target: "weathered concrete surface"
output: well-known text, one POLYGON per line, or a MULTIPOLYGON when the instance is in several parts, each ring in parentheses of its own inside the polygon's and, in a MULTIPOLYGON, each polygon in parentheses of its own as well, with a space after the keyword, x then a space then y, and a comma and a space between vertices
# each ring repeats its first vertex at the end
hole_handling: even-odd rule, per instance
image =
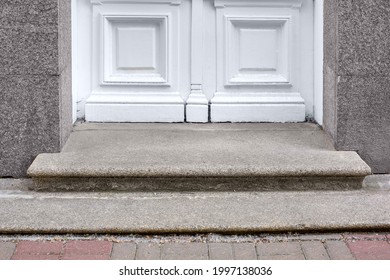
POLYGON ((14 186, 9 188, 3 185, 0 191, 0 233, 193 233, 197 232, 236 233, 251 233, 260 232, 341 230, 390 230, 390 188, 377 188, 374 183, 370 188, 352 191, 292 192, 243 192, 229 193, 225 192, 165 193, 45 193, 20 190, 14 186))
POLYGON ((366 177, 363 183, 364 188, 368 190, 368 189, 372 188, 375 190, 386 190, 390 189, 390 175, 372 175, 366 177))
POLYGON ((48 152, 58 152, 66 140, 72 128, 71 111, 71 46, 70 1, 55 0, 29 1, 17 1, 3 0, 0 5, 0 94, 1 98, 0 107, 0 177, 23 177, 32 161, 39 153, 48 152))
POLYGON ((231 190, 280 189, 291 189, 291 185, 298 189, 310 188, 317 189, 338 188, 343 185, 353 188, 361 187, 362 179, 370 173, 370 169, 355 152, 338 152, 334 150, 327 136, 318 126, 311 124, 235 124, 214 124, 204 125, 182 124, 122 124, 114 125, 82 124, 77 127, 60 154, 40 154, 29 169, 28 174, 38 182, 35 189, 96 190, 123 189, 128 188, 134 190, 220 190, 227 189, 231 190))
POLYGON ((390 173, 390 73, 389 69, 390 59, 390 2, 386 0, 353 1, 349 0, 331 0, 323 2, 325 6, 324 15, 324 128, 332 137, 337 149, 357 151, 362 158, 370 165, 374 173, 390 173))

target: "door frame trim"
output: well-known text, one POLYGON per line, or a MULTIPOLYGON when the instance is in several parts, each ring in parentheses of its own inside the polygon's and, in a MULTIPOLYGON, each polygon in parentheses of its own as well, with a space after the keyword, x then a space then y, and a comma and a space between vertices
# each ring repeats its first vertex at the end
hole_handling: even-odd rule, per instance
POLYGON ((323 125, 323 113, 324 109, 323 106, 324 80, 323 82, 324 74, 323 68, 324 66, 324 4, 323 0, 314 0, 314 109, 314 119, 319 125, 323 125))

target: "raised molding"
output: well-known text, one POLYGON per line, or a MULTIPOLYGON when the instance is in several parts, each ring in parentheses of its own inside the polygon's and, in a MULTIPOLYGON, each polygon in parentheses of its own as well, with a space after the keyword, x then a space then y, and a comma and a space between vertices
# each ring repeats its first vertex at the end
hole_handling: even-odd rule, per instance
POLYGON ((223 92, 217 92, 212 101, 211 108, 211 121, 214 122, 301 122, 305 121, 305 102, 299 93, 259 93, 255 92, 251 93, 237 93, 235 94, 223 92))
POLYGON ((324 29, 324 19, 323 15, 324 7, 324 0, 315 0, 314 3, 315 12, 314 13, 314 105, 313 103, 314 111, 314 118, 318 124, 323 125, 323 117, 324 119, 323 110, 323 101, 324 79, 324 74, 323 70, 324 62, 324 43, 323 39, 324 29))
POLYGON ((98 0, 90 0, 92 5, 102 5, 102 1, 98 0))
POLYGON ((134 4, 161 4, 180 5, 182 2, 182 0, 144 0, 146 1, 138 0, 90 0, 92 5, 103 5, 104 3, 117 4, 129 3, 134 4))
POLYGON ((184 101, 177 92, 167 93, 158 92, 154 93, 146 93, 141 95, 137 94, 129 94, 125 95, 113 93, 109 93, 103 94, 99 93, 93 94, 89 97, 86 103, 86 120, 96 122, 170 122, 183 122, 185 117, 184 112, 184 101))
POLYGON ((243 93, 241 92, 233 93, 221 92, 217 92, 213 100, 213 104, 305 104, 304 100, 298 92, 247 92, 243 93))
POLYGON ((297 9, 301 8, 303 1, 304 0, 214 0, 214 5, 216 8, 233 7, 282 7, 297 8, 297 9))
POLYGON ((94 93, 89 97, 87 102, 90 104, 103 104, 107 103, 112 104, 124 104, 128 103, 139 104, 184 104, 184 100, 180 96, 178 92, 170 92, 166 93, 160 92, 149 92, 141 95, 137 94, 126 94, 126 95, 114 93, 94 93))
POLYGON ((208 116, 209 112, 208 107, 208 101, 203 92, 203 62, 204 52, 203 31, 204 27, 203 24, 204 20, 203 16, 204 4, 204 0, 192 0, 191 38, 191 88, 189 98, 187 99, 186 110, 186 120, 189 122, 196 122, 203 123, 208 122, 208 116))
POLYGON ((167 122, 171 123, 178 122, 183 122, 185 117, 185 112, 183 104, 147 104, 125 103, 120 103, 114 104, 110 103, 100 104, 96 104, 86 103, 86 121, 97 122, 167 122))

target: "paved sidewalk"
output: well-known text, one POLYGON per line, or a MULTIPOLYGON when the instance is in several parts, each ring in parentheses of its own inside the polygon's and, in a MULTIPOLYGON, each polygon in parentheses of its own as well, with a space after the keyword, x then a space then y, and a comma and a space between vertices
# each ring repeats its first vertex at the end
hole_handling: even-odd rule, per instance
POLYGON ((170 260, 174 259, 185 260, 254 260, 258 259, 271 260, 390 260, 390 233, 343 233, 341 234, 316 234, 252 235, 233 236, 213 235, 202 235, 138 236, 4 236, 0 237, 0 260, 149 260, 170 260))

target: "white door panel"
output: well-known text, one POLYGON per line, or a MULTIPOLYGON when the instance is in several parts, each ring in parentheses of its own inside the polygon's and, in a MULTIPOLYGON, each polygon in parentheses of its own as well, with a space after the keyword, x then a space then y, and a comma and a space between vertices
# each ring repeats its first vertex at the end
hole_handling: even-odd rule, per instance
POLYGON ((188 95, 188 90, 183 87, 181 82, 188 82, 188 71, 189 59, 183 60, 180 53, 185 53, 189 46, 184 41, 190 39, 185 36, 181 39, 181 33, 189 33, 189 25, 184 23, 189 10, 182 6, 182 1, 171 1, 151 0, 145 1, 127 0, 117 1, 104 0, 100 1, 92 1, 92 91, 86 102, 86 120, 98 122, 184 122, 185 103, 183 96, 188 95))
POLYGON ((206 122, 210 120, 214 122, 300 122, 313 114, 313 0, 94 0, 77 0, 78 25, 77 70, 80 75, 78 90, 80 115, 85 115, 86 121, 101 122, 206 122))
MULTIPOLYGON (((305 85, 301 83, 302 70, 304 64, 313 65, 312 58, 312 32, 302 32, 301 24, 312 24, 311 20, 302 21, 301 13, 308 13, 312 15, 312 0, 276 0, 272 1, 256 0, 239 1, 235 0, 215 0, 217 27, 217 91, 211 102, 211 121, 218 122, 296 122, 304 121, 307 113, 305 103, 305 96, 313 93, 312 83, 305 85), (301 48, 304 43, 310 44, 311 53, 301 53, 301 48)), ((310 79, 310 73, 306 73, 305 79, 310 79)))

